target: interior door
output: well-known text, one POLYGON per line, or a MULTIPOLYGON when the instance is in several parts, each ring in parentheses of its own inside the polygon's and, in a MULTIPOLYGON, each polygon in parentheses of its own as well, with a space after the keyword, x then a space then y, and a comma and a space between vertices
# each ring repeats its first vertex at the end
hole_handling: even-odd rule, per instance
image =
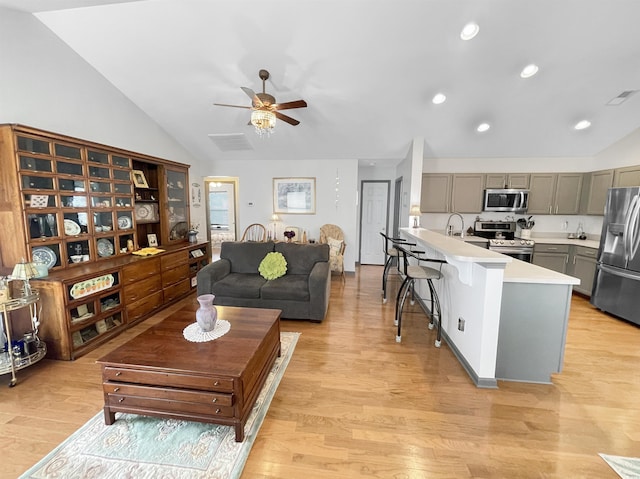
POLYGON ((205 179, 207 219, 207 223, 213 254, 218 251, 223 241, 235 241, 237 237, 236 225, 237 179, 233 178, 225 179, 205 179))
POLYGON ((383 265, 385 260, 382 244, 382 238, 379 233, 387 231, 388 225, 388 215, 389 195, 390 181, 368 181, 364 180, 361 185, 361 207, 360 262, 362 264, 383 265))

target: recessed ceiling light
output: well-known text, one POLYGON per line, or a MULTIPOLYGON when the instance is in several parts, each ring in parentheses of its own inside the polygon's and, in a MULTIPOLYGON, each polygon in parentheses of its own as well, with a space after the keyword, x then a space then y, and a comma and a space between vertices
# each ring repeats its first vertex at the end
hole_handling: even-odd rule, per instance
POLYGON ((470 40, 476 36, 479 31, 479 27, 476 23, 470 22, 464 26, 460 35, 461 39, 466 40, 470 40))
POLYGON ((478 125, 477 129, 476 127, 477 132, 481 132, 480 133, 488 131, 490 128, 490 124, 489 124, 485 122, 478 125))
POLYGON ((523 78, 529 78, 533 76, 537 73, 539 69, 537 65, 533 64, 528 64, 530 65, 525 66, 519 75, 523 78))
POLYGON ((574 127, 574 129, 578 130, 582 130, 590 127, 591 126, 591 122, 587 120, 580 120, 574 127))
POLYGON ((435 104, 441 104, 445 102, 446 100, 446 96, 442 93, 438 93, 433 97, 432 102, 435 104))

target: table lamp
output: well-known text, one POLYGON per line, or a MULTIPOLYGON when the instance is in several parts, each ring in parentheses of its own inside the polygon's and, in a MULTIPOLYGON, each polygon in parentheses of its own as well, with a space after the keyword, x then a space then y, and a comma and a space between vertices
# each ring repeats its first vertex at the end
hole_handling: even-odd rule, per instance
POLYGON ((277 213, 273 213, 271 217, 271 221, 273 222, 273 238, 271 238, 275 241, 276 240, 277 232, 277 222, 281 221, 277 213))
POLYGON ((23 288, 24 296, 30 296, 32 293, 31 287, 29 281, 32 278, 37 276, 38 272, 34 264, 30 262, 26 262, 24 258, 22 258, 21 262, 17 263, 14 267, 11 278, 15 280, 22 280, 24 284, 23 288))
POLYGON ((421 215, 420 206, 418 205, 412 205, 410 209, 410 216, 413 216, 413 227, 418 229, 419 225, 419 218, 421 215))

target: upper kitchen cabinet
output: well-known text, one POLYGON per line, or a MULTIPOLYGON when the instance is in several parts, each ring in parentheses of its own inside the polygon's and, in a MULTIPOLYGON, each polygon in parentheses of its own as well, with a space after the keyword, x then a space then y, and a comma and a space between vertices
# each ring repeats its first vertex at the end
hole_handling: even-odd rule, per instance
POLYGON ((528 189, 529 187, 530 174, 526 173, 514 173, 510 174, 502 173, 490 173, 486 175, 485 188, 490 189, 500 189, 504 188, 513 189, 528 189))
POLYGON ((482 210, 482 204, 484 184, 484 174, 453 174, 453 180, 452 193, 450 205, 451 212, 468 213, 480 213, 482 210))
POLYGON ((445 213, 449 212, 450 200, 452 184, 452 174, 428 173, 422 174, 421 199, 421 213, 445 213))
POLYGON ((640 166, 633 166, 629 167, 619 168, 615 169, 613 184, 614 187, 621 187, 640 186, 640 166))
POLYGON ((584 178, 580 212, 583 214, 594 215, 603 215, 607 196, 608 189, 613 186, 614 170, 603 170, 584 174, 584 178))
POLYGON ((530 177, 530 187, 529 204, 527 212, 531 214, 579 214, 580 202, 582 190, 583 173, 532 173, 530 177))

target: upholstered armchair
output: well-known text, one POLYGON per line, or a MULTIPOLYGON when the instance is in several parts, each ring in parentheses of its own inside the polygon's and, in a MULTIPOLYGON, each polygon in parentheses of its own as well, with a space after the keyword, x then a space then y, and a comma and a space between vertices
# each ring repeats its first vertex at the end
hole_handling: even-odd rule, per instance
POLYGON ((344 254, 346 247, 344 239, 344 234, 341 228, 336 225, 330 224, 325 224, 320 229, 320 243, 328 244, 330 248, 330 255, 329 262, 331 271, 340 273, 344 280, 344 254))

